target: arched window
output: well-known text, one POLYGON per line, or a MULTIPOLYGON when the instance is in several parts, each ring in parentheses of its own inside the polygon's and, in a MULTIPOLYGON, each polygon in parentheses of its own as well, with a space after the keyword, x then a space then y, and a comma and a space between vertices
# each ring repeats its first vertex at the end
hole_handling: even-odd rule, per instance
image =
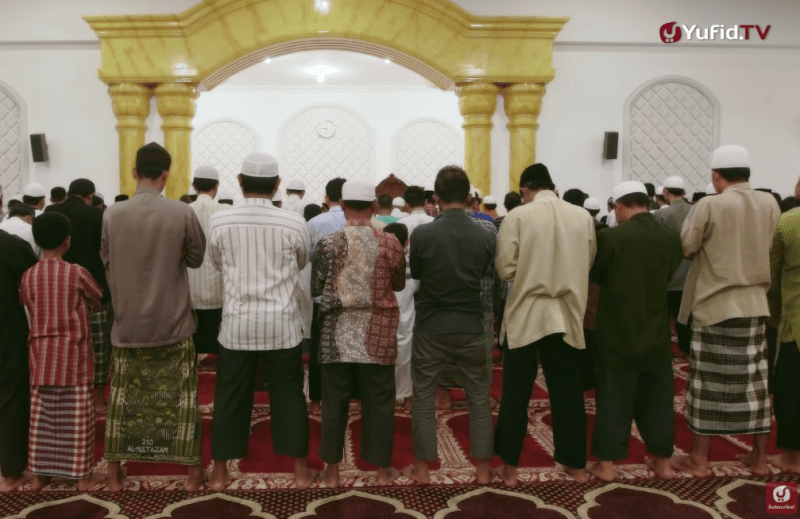
POLYGON ((21 97, 7 84, 0 82, 0 185, 7 201, 8 197, 19 194, 24 186, 28 181, 27 113, 25 104, 21 97))
POLYGON ((201 165, 210 165, 216 168, 220 173, 219 193, 230 193, 235 201, 243 199, 237 177, 240 172, 243 159, 250 153, 258 149, 259 145, 259 137, 255 131, 244 123, 230 119, 220 119, 206 124, 196 131, 193 137, 192 149, 193 157, 193 170, 201 165))
POLYGON ((670 175, 680 175, 687 181, 687 192, 703 190, 710 181, 709 165, 711 154, 717 145, 719 132, 719 106, 714 96, 704 87, 691 79, 680 77, 662 77, 642 85, 626 100, 625 113, 625 137, 623 143, 623 168, 627 179, 653 183, 658 186, 670 175))
POLYGON ((454 129, 444 122, 433 119, 422 119, 411 122, 400 129, 393 138, 394 156, 393 172, 397 177, 408 185, 417 185, 423 187, 432 186, 439 169, 446 165, 463 163, 463 138, 454 129))

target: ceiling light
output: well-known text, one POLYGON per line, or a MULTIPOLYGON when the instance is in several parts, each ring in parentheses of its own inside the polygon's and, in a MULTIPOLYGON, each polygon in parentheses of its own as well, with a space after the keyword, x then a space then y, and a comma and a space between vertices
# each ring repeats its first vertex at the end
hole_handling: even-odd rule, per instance
POLYGON ((389 58, 387 58, 383 61, 388 64, 392 62, 391 61, 389 58))
POLYGON ((267 62, 267 64, 271 62, 271 58, 267 58, 265 61, 266 64, 267 62))
POLYGON ((317 81, 320 83, 324 82, 326 76, 333 75, 337 74, 341 72, 338 68, 320 63, 315 64, 315 65, 303 68, 302 72, 309 75, 316 76, 317 81))
POLYGON ((330 5, 328 1, 326 0, 315 0, 314 7, 314 9, 318 12, 322 14, 327 14, 329 11, 330 5))

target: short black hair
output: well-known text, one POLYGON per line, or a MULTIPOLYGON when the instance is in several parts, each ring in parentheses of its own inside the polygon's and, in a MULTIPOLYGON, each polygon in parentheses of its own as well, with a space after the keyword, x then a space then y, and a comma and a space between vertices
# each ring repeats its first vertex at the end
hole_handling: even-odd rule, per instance
POLYGON ((11 207, 10 208, 9 213, 9 217, 16 217, 35 216, 35 211, 32 207, 19 203, 18 203, 11 207))
POLYGON ((562 197, 564 201, 576 206, 583 207, 584 201, 588 198, 588 194, 579 189, 574 188, 566 191, 562 197))
POLYGON ((15 199, 10 199, 8 202, 8 208, 10 209, 17 206, 24 205, 25 205, 22 201, 15 199))
POLYGON ((46 212, 36 217, 33 222, 32 227, 35 243, 44 250, 51 250, 60 246, 71 234, 71 227, 70 220, 63 214, 56 212, 46 212))
POLYGON ((242 182, 242 189, 243 193, 263 195, 269 195, 273 193, 280 177, 277 176, 273 177, 255 177, 241 174, 242 182))
POLYGON ((34 206, 39 204, 46 197, 33 197, 25 195, 23 195, 23 203, 24 203, 30 206, 34 206))
POLYGON ((213 190, 219 183, 219 181, 211 179, 199 178, 194 178, 192 184, 197 192, 208 192, 213 190))
POLYGON ((673 196, 681 196, 685 195, 685 191, 684 189, 672 188, 663 188, 673 196))
POLYGON ((365 210, 372 206, 373 201, 351 200, 345 200, 344 203, 345 208, 354 210, 361 211, 365 210))
POLYGON ((518 206, 522 205, 522 200, 520 194, 517 192, 510 192, 505 195, 504 200, 504 204, 503 204, 507 211, 510 211, 518 206))
POLYGON ((95 188, 95 184, 91 180, 85 179, 76 179, 70 183, 69 187, 68 196, 74 196, 85 197, 93 194, 96 192, 95 188))
POLYGON ((121 194, 116 196, 114 201, 117 202, 125 201, 129 200, 129 196, 126 194, 121 194))
POLYGON ((378 196, 377 200, 380 208, 385 209, 392 208, 392 202, 393 200, 391 196, 387 194, 383 194, 379 196, 378 196))
POLYGON ((425 201, 426 203, 435 204, 435 201, 433 197, 434 193, 434 191, 427 191, 426 189, 425 194, 425 201))
POLYGON ((798 207, 798 200, 793 196, 789 196, 781 200, 779 205, 781 213, 784 213, 797 207, 798 207))
POLYGON ((748 181, 750 178, 750 167, 740 167, 738 168, 724 168, 715 170, 728 182, 744 181, 748 181))
POLYGON ((326 195, 330 200, 332 202, 337 202, 341 200, 342 194, 342 187, 346 180, 345 178, 337 177, 328 182, 325 189, 326 195))
POLYGON ((192 201, 191 197, 188 193, 186 194, 185 194, 180 197, 180 201, 188 204, 192 203, 192 201))
POLYGON ((388 225, 383 229, 384 232, 392 234, 397 238, 401 246, 405 245, 408 239, 408 228, 404 224, 395 222, 388 225))
POLYGON ((312 203, 305 206, 304 209, 303 215, 306 221, 308 221, 322 213, 321 205, 316 204, 312 203))
POLYGON ((666 202, 664 195, 655 195, 656 200, 659 201, 666 202))
POLYGON ((50 192, 51 199, 56 200, 60 200, 66 197, 67 196, 67 192, 65 188, 58 186, 53 188, 52 188, 50 192))
POLYGON ((471 188, 469 179, 467 174, 461 167, 454 165, 447 165, 439 170, 437 174, 434 187, 436 195, 445 203, 464 203, 469 195, 471 188))
POLYGON ((104 201, 101 197, 97 197, 96 193, 92 201, 92 206, 97 207, 104 205, 104 201))
POLYGON ((651 205, 650 197, 643 193, 637 192, 628 194, 617 199, 616 202, 620 203, 626 207, 630 208, 634 206, 645 207, 649 209, 651 205))
POLYGON ((644 183, 644 185, 647 191, 647 196, 651 198, 656 195, 655 194, 655 188, 654 184, 650 183, 644 183))
POLYGON ((233 200, 229 199, 220 199, 219 202, 220 203, 222 204, 233 205, 233 200))
POLYGON ((286 189, 286 193, 289 195, 296 194, 298 195, 305 192, 305 190, 286 189))
POLYGON ((698 192, 694 192, 692 198, 692 202, 693 204, 697 202, 708 195, 707 193, 698 192))
POLYGON ((150 164, 137 164, 136 168, 136 172, 138 176, 154 180, 158 179, 166 170, 162 167, 150 164))
POLYGON ((778 193, 774 192, 771 193, 780 207, 781 201, 782 203, 782 198, 778 193))
POLYGON ((413 208, 418 207, 423 207, 425 203, 425 192, 423 188, 418 186, 411 186, 406 189, 403 198, 409 207, 413 208))

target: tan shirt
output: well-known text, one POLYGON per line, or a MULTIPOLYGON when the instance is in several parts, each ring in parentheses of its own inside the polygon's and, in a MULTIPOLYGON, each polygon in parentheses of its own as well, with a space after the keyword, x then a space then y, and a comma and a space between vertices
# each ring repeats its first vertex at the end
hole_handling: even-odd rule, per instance
POLYGON ((729 186, 722 194, 701 199, 693 208, 685 220, 681 233, 684 256, 692 258, 684 291, 679 322, 686 323, 691 313, 698 327, 708 327, 733 318, 769 316, 767 293, 770 283, 770 248, 779 218, 779 208, 771 194, 753 190, 748 182, 729 186))
POLYGON ((163 346, 177 343, 191 336, 195 330, 189 288, 187 268, 198 268, 203 262, 206 242, 203 230, 192 208, 184 203, 163 198, 155 189, 139 188, 131 199, 123 204, 114 204, 107 209, 104 215, 101 255, 107 274, 115 316, 111 334, 111 343, 118 347, 138 348, 163 346))
POLYGON ((589 274, 596 252, 596 239, 593 219, 586 210, 558 199, 553 191, 542 191, 537 194, 532 202, 512 210, 505 218, 498 235, 496 266, 500 279, 513 282, 506 305, 505 324, 510 348, 523 347, 551 334, 563 333, 565 342, 578 349, 584 349, 583 320, 587 305, 589 274))

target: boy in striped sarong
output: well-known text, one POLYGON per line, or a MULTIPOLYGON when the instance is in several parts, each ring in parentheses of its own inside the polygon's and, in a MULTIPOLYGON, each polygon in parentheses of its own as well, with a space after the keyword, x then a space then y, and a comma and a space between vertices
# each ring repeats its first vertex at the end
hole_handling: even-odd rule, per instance
POLYGON ((34 476, 33 489, 41 489, 52 476, 78 480, 78 490, 85 491, 104 480, 102 475, 91 473, 94 462, 94 363, 90 325, 90 312, 98 310, 103 291, 84 267, 64 261, 63 256, 70 246, 70 220, 60 213, 47 213, 37 217, 33 224, 34 238, 43 251, 42 260, 24 273, 20 287, 20 300, 30 314, 29 357, 31 393, 29 467, 34 476))

